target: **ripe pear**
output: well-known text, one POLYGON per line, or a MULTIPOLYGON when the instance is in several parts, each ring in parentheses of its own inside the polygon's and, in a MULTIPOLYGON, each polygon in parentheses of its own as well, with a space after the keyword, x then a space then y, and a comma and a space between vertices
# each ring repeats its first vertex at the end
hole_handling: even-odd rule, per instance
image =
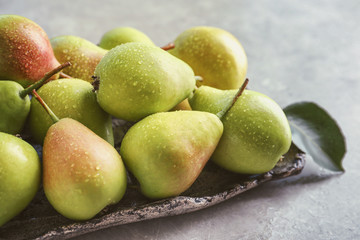
MULTIPOLYGON (((38 91, 39 94, 59 118, 72 118, 80 122, 89 128, 98 135, 113 145, 114 143, 112 124, 111 116, 101 109, 96 99, 96 96, 90 83, 79 79, 57 79, 59 80, 54 80, 42 86, 38 91)), ((30 130, 35 141, 42 144, 47 131, 53 122, 41 105, 34 97, 31 101, 31 107, 28 121, 30 130)))
POLYGON ((46 81, 62 69, 70 65, 71 64, 67 62, 59 66, 53 70, 45 74, 45 76, 39 81, 31 85, 25 89, 18 83, 14 81, 0 81, 0 111, 2 114, 0 120, 0 132, 4 132, 12 134, 20 133, 26 121, 28 115, 30 111, 30 99, 28 95, 32 90, 38 88, 46 81))
POLYGON ((97 99, 101 107, 110 114, 118 118, 129 121, 137 121, 153 113, 167 111, 171 109, 190 95, 195 87, 195 79, 193 71, 186 63, 163 50, 152 45, 135 42, 122 44, 110 50, 99 63, 95 70, 95 77, 99 82, 97 93, 97 99))
POLYGON ((5 223, 14 217, 27 207, 27 206, 33 198, 38 190, 40 185, 41 171, 40 161, 36 150, 29 144, 21 139, 9 134, 0 132, 0 227, 5 223))
MULTIPOLYGON (((266 95, 250 90, 245 90, 229 111, 221 118, 224 126, 224 133, 211 159, 220 166, 230 171, 246 174, 257 174, 266 172, 272 169, 283 155, 287 152, 291 144, 291 133, 288 121, 284 113, 278 104, 266 95)), ((232 99, 237 90, 221 90, 206 86, 200 86, 189 100, 192 109, 195 110, 217 113, 232 99)))
MULTIPOLYGON (((0 15, 0 79, 9 80, 13 80, 19 83, 24 87, 28 86, 42 78, 44 74, 50 71, 59 65, 59 63, 55 57, 47 35, 41 27, 32 21, 24 17, 15 15, 0 15)), ((54 79, 58 78, 58 73, 51 78, 54 79)))
POLYGON ((76 220, 86 220, 91 218, 108 205, 119 202, 125 193, 127 181, 126 171, 121 158, 117 151, 107 142, 98 136, 89 129, 79 122, 69 118, 63 118, 51 126, 48 131, 44 141, 43 152, 43 181, 44 191, 48 200, 51 204, 59 213, 68 218, 76 220))
POLYGON ((154 45, 151 39, 146 35, 142 32, 134 28, 130 27, 119 27, 111 30, 105 33, 102 37, 99 44, 100 47, 109 50, 115 47, 124 43, 131 42, 141 42, 154 45))
POLYGON ((169 50, 170 53, 188 63, 192 68, 197 76, 201 76, 204 80, 196 83, 198 86, 205 85, 214 87, 220 89, 238 89, 242 84, 244 82, 247 70, 247 58, 244 50, 241 44, 231 33, 219 28, 204 26, 197 26, 189 29, 181 33, 174 42, 174 48, 169 50))
POLYGON ((78 78, 92 83, 92 76, 94 72, 96 66, 107 52, 108 51, 101 48, 89 41, 85 39, 79 37, 68 35, 64 36, 59 36, 51 39, 50 41, 56 58, 61 62, 70 61, 72 64, 72 66, 64 70, 64 72, 74 78, 78 78))
POLYGON ((172 112, 156 113, 147 117, 133 125, 125 135, 121 145, 120 152, 125 164, 138 180, 143 194, 149 198, 155 199, 171 197, 179 195, 190 187, 199 175, 213 152, 223 132, 223 125, 217 116, 211 113, 195 111, 178 111, 172 112))

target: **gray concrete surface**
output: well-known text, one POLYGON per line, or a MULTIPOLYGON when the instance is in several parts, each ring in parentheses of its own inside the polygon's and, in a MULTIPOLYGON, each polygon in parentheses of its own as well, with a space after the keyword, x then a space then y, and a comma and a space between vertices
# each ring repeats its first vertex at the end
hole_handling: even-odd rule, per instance
POLYGON ((75 238, 79 240, 92 239, 168 239, 172 240, 189 239, 313 239, 360 239, 360 190, 359 185, 360 173, 360 94, 360 2, 356 0, 301 0, 287 1, 283 0, 273 1, 268 0, 246 1, 227 0, 217 1, 141 1, 137 0, 127 1, 76 1, 15 0, 11 1, 0 0, 0 14, 18 14, 32 19, 44 28, 50 37, 66 34, 76 35, 97 43, 105 31, 118 26, 130 26, 140 29, 151 37, 156 44, 163 45, 171 41, 180 33, 187 28, 198 25, 208 25, 220 27, 233 33, 242 43, 248 56, 249 64, 248 76, 251 88, 269 95, 284 107, 289 104, 299 101, 314 101, 326 109, 335 118, 342 128, 347 140, 348 151, 344 160, 345 174, 334 174, 318 167, 310 157, 302 174, 289 179, 268 183, 223 203, 194 213, 131 224, 102 230, 75 238))

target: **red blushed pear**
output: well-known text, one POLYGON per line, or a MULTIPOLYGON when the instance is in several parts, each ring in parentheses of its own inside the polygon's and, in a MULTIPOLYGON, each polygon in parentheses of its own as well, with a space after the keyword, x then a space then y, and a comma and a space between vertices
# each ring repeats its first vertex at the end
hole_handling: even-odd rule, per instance
MULTIPOLYGON (((15 15, 0 15, 0 79, 14 80, 19 83, 24 87, 28 86, 42 78, 46 73, 57 67, 59 63, 55 57, 48 37, 44 30, 38 25, 32 21, 24 17, 15 15)), ((51 78, 54 79, 58 78, 58 73, 51 78)))
POLYGON ((49 129, 44 140, 43 151, 43 185, 46 196, 50 203, 59 213, 68 218, 76 220, 86 220, 91 218, 108 205, 117 203, 121 200, 126 190, 127 181, 125 168, 121 158, 115 148, 78 121, 68 118, 58 119, 34 91, 35 96, 42 104, 55 122, 49 129))
POLYGON ((126 189, 126 172, 121 158, 117 151, 107 142, 80 123, 70 118, 65 118, 50 127, 48 132, 45 138, 43 152, 43 180, 44 190, 47 198, 54 208, 65 217, 77 220, 84 220, 92 218, 106 206, 110 204, 114 204, 120 201, 124 194, 126 189))

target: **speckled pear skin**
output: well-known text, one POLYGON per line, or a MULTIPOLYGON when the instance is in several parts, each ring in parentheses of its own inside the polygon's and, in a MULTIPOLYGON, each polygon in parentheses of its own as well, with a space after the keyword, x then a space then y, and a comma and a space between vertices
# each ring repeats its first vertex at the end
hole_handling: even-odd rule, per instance
POLYGON ((188 63, 192 68, 197 76, 201 76, 204 80, 197 82, 197 86, 205 85, 214 87, 220 89, 238 89, 241 85, 244 82, 247 70, 247 57, 241 43, 230 33, 224 30, 218 28, 205 26, 197 26, 189 29, 181 33, 174 42, 175 47, 168 52, 188 63))
POLYGON ((110 204, 114 204, 120 201, 126 191, 127 179, 125 167, 119 154, 110 144, 95 134, 89 129, 77 121, 65 117, 50 127, 45 139, 43 149, 43 185, 46 196, 50 203, 59 213, 68 218, 76 220, 86 220, 92 218, 105 207, 110 204))
POLYGON ((204 112, 192 111, 178 111, 174 112, 157 113, 149 116, 132 126, 123 139, 120 152, 125 164, 130 172, 132 172, 139 182, 143 194, 149 198, 156 199, 171 197, 176 196, 187 190, 194 182, 197 178, 213 152, 223 132, 223 125, 216 115, 204 112))
POLYGON ((20 92, 25 89, 18 83, 14 81, 0 81, 0 111, 1 115, 0 120, 0 132, 3 132, 11 134, 15 134, 20 133, 24 125, 28 115, 30 111, 30 99, 28 95, 23 98, 20 97, 20 92))
MULTIPOLYGON (((230 110, 226 113, 222 119, 224 127, 224 133, 211 159, 220 166, 230 171, 246 174, 257 174, 266 172, 272 169, 283 155, 289 150, 291 143, 291 133, 288 121, 284 113, 278 104, 270 98, 263 94, 249 90, 245 90, 230 110)), ((215 113, 219 112, 231 100, 238 90, 221 90, 206 86, 202 86, 195 91, 192 98, 188 99, 193 110, 204 111, 215 113)))
MULTIPOLYGON (((38 93, 52 110, 58 118, 71 118, 80 122, 89 128, 98 135, 113 145, 114 143, 111 116, 102 110, 98 103, 97 104, 96 96, 90 83, 79 79, 59 79, 50 82, 44 85, 37 91, 38 93)), ((30 112, 28 121, 30 130, 33 138, 35 142, 42 144, 47 131, 53 122, 48 114, 41 105, 35 98, 32 98, 30 112)))
MULTIPOLYGON (((13 80, 19 83, 24 87, 26 87, 39 80, 48 72, 57 67, 59 63, 56 59, 53 52, 47 35, 41 27, 32 21, 24 17, 15 15, 0 15, 0 79, 13 80)), ((56 74, 50 79, 56 79, 60 75, 56 74)))
POLYGON ((0 132, 0 227, 5 223, 14 217, 27 207, 39 189, 41 176, 41 167, 38 155, 35 149, 29 144, 23 140, 12 135, 0 132))
POLYGON ((134 28, 130 27, 119 27, 111 30, 105 33, 102 37, 99 44, 100 47, 109 50, 115 47, 124 43, 131 42, 141 42, 154 45, 152 41, 147 35, 140 31, 134 28))
POLYGON ((101 107, 110 114, 118 118, 129 121, 137 121, 153 113, 167 111, 171 109, 190 95, 195 87, 195 79, 193 70, 184 62, 168 53, 160 48, 147 44, 134 42, 123 44, 112 49, 105 55, 96 68, 95 73, 96 78, 100 81, 97 93, 97 99, 101 107))
POLYGON ((92 76, 94 72, 96 66, 107 52, 108 51, 101 48, 89 41, 85 39, 75 36, 67 35, 55 37, 50 40, 55 56, 60 62, 64 62, 68 61, 73 65, 63 70, 63 72, 69 75, 74 78, 82 79, 89 82, 93 82, 92 76))

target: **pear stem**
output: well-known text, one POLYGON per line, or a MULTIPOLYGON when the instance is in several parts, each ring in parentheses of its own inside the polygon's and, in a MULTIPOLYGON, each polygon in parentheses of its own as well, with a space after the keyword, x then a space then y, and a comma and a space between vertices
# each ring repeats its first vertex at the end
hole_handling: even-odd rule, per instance
POLYGON ((237 100, 241 95, 245 89, 249 81, 249 79, 246 79, 235 95, 231 102, 229 102, 229 104, 219 112, 215 115, 219 117, 219 119, 222 119, 225 114, 230 110, 237 100))
POLYGON ((35 89, 37 89, 43 85, 45 81, 46 81, 54 75, 63 69, 71 65, 70 62, 65 62, 52 70, 46 73, 42 79, 36 82, 20 92, 20 97, 23 98, 24 98, 29 94, 35 89))
POLYGON ((196 82, 202 82, 203 80, 204 79, 200 76, 196 76, 194 77, 196 82))
POLYGON ((62 72, 59 73, 59 74, 61 78, 67 78, 69 79, 74 78, 62 72))
POLYGON ((170 50, 171 49, 175 48, 175 44, 171 42, 172 43, 169 43, 166 45, 160 48, 166 51, 170 50))
POLYGON ((50 116, 54 123, 55 123, 59 121, 59 119, 52 111, 49 107, 44 101, 38 94, 34 88, 32 92, 35 97, 44 108, 50 116))

